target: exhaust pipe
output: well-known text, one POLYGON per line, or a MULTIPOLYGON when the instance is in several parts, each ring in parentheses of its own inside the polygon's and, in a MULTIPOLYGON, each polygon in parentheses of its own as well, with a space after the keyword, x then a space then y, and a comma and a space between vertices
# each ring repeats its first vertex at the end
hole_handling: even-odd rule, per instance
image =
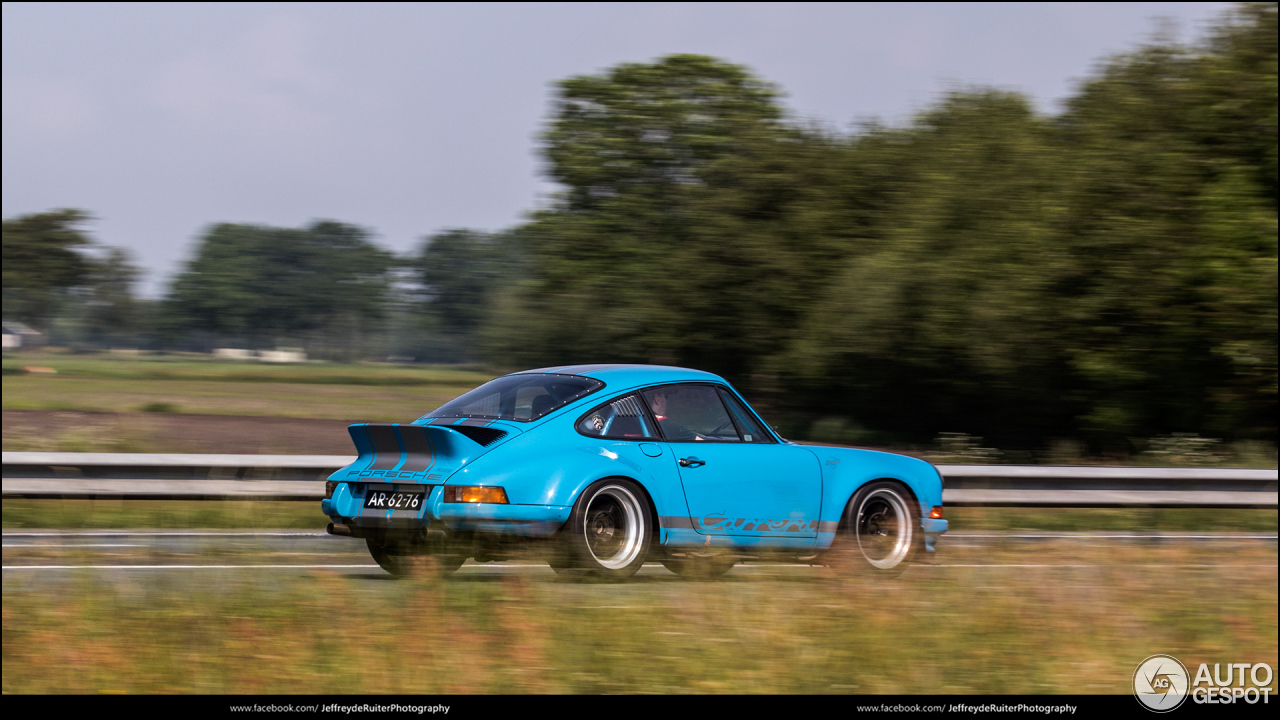
POLYGON ((344 524, 340 524, 328 523, 327 532, 332 535, 351 537, 355 537, 351 527, 344 524))

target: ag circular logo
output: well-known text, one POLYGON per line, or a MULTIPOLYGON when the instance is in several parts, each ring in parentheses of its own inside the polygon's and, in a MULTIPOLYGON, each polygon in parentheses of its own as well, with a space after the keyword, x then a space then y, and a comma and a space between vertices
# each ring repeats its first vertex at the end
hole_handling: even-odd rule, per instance
POLYGON ((1167 712, 1177 708, 1185 701, 1189 690, 1190 678, 1185 666, 1177 659, 1169 655, 1152 655, 1139 664, 1133 676, 1133 691, 1139 702, 1146 708, 1155 712, 1167 712))

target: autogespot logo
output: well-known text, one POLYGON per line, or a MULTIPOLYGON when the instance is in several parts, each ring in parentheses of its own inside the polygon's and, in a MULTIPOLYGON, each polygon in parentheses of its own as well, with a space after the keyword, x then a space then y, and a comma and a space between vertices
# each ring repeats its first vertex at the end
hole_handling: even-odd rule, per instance
POLYGON ((1188 693, 1190 678, 1186 667, 1177 659, 1169 655, 1152 655, 1139 664, 1133 676, 1133 691, 1139 702, 1146 708, 1155 712, 1166 712, 1176 709, 1185 701, 1188 693))

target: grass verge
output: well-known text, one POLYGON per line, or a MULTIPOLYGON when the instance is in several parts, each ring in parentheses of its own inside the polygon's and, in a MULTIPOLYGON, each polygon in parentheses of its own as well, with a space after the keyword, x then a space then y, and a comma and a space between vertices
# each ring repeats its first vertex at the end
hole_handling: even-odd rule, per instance
MULTIPOLYGON (((157 528, 223 529, 324 528, 328 521, 320 512, 318 502, 263 501, 203 501, 40 499, 6 499, 2 506, 4 528, 99 529, 157 528)), ((946 508, 951 530, 989 531, 1040 530, 1044 531, 1251 532, 1278 532, 1277 511, 1258 509, 1045 509, 1023 508, 946 508)))
POLYGON ((26 529, 291 529, 324 529, 329 521, 320 511, 319 501, 212 501, 37 499, 5 499, 2 505, 3 528, 7 530, 26 529))
POLYGON ((1278 662, 1275 548, 1257 549, 1258 557, 1233 557, 1237 565, 1206 563, 1198 549, 1093 549, 1081 568, 926 568, 890 581, 807 571, 802 575, 732 575, 717 582, 685 582, 665 573, 614 585, 577 584, 522 576, 462 576, 446 581, 390 581, 379 575, 182 572, 148 575, 145 583, 120 575, 86 571, 60 580, 22 572, 5 575, 3 615, 4 693, 351 693, 458 694, 491 693, 985 693, 1129 693, 1133 669, 1147 654, 1170 653, 1194 669, 1199 662, 1278 662))
POLYGON ((1273 509, 1149 508, 1012 508, 948 507, 945 511, 951 529, 973 531, 1050 531, 1073 532, 1095 531, 1104 532, 1278 532, 1278 511, 1273 509))

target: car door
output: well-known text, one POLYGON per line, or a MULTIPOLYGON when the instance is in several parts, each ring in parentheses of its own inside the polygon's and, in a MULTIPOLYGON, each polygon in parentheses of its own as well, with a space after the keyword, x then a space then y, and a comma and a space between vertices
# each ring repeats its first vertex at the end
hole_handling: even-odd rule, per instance
POLYGON ((700 534, 790 538, 816 537, 821 502, 821 468, 816 456, 803 447, 779 443, 729 390, 710 384, 678 384, 653 387, 641 392, 679 466, 679 472, 694 529, 700 534))

